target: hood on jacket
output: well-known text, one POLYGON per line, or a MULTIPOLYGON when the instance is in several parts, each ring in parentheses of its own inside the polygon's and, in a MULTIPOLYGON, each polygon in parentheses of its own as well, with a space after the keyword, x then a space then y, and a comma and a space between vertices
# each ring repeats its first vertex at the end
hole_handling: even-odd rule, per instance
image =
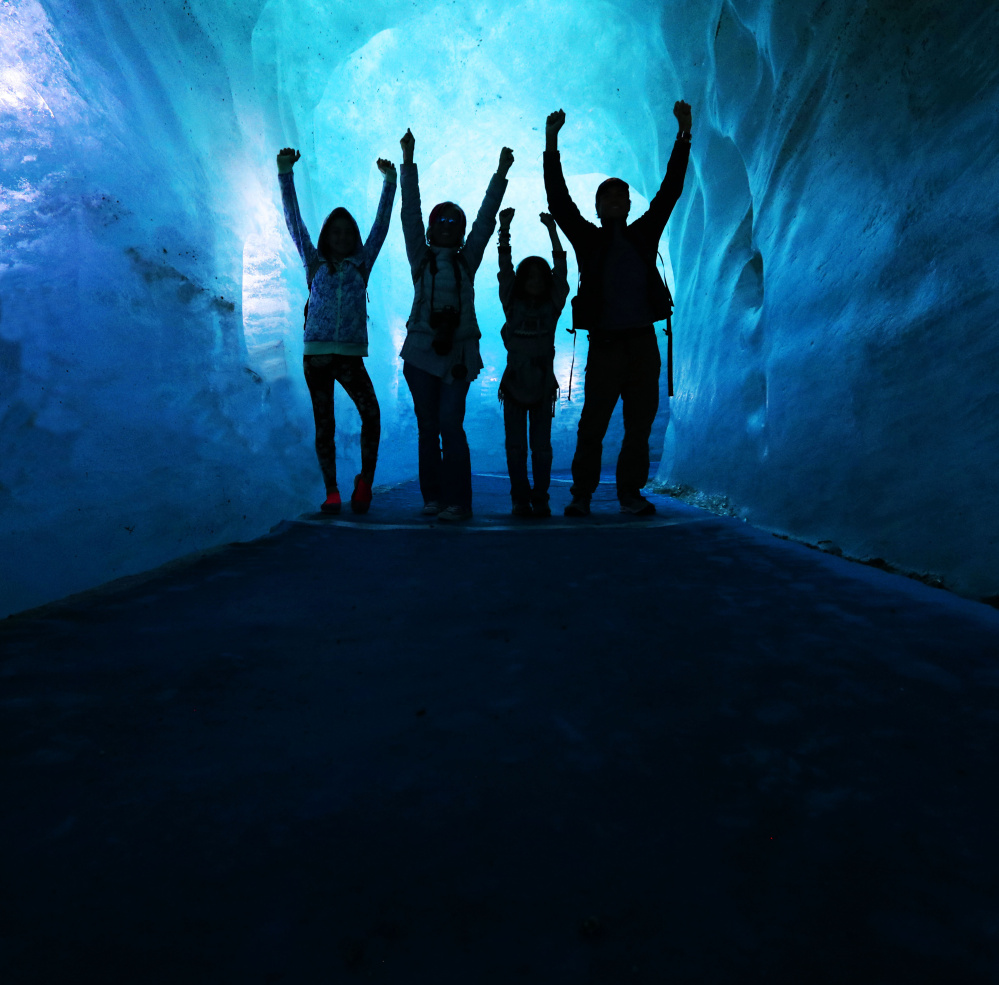
POLYGON ((317 244, 317 251, 323 259, 329 261, 328 243, 331 225, 334 220, 340 218, 346 218, 351 224, 355 236, 354 249, 348 256, 353 256, 360 252, 363 244, 360 232, 355 219, 345 207, 337 207, 332 210, 324 221, 317 244))

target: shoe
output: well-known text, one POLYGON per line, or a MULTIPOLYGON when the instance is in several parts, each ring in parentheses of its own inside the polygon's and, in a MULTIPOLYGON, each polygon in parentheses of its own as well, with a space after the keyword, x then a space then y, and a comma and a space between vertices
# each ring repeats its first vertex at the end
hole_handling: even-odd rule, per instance
POLYGON ((534 515, 534 511, 530 503, 526 502, 515 502, 512 507, 512 515, 520 517, 529 517, 534 515))
POLYGON ((328 493, 326 501, 321 505, 320 509, 323 513, 334 514, 340 513, 341 507, 341 500, 338 489, 328 493))
POLYGON ((369 509, 372 498, 372 492, 371 485, 359 474, 355 477, 354 484, 354 490, 351 496, 350 503, 352 511, 359 514, 366 513, 369 509))
POLYGON ((446 522, 463 521, 471 518, 473 514, 470 507, 463 507, 452 505, 445 508, 438 513, 438 519, 446 522))
POLYGON ((656 512, 655 506, 645 498, 639 494, 620 496, 620 512, 638 516, 645 516, 654 515, 656 512))
POLYGON ((590 506, 589 499, 585 499, 581 497, 573 497, 570 503, 564 509, 564 515, 571 517, 582 517, 590 515, 590 506))
POLYGON ((424 504, 421 512, 425 515, 438 515, 441 511, 441 505, 436 501, 429 501, 424 504))
POLYGON ((532 504, 532 512, 535 517, 550 517, 552 513, 548 502, 534 501, 532 504))

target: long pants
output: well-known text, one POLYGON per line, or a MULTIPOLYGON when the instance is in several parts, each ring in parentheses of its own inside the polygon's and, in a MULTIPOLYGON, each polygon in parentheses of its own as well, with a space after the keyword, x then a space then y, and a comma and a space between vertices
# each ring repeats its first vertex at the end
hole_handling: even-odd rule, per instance
POLYGON ((511 485, 511 497, 514 503, 547 503, 553 455, 551 440, 552 402, 548 400, 530 406, 520 405, 507 398, 503 406, 505 431, 505 443, 508 469, 511 485), (528 478, 527 460, 529 439, 534 484, 533 491, 528 478))
POLYGON ((470 453, 463 424, 469 381, 445 382, 437 376, 404 362, 404 376, 412 394, 419 433, 418 455, 420 488, 425 503, 438 503, 441 507, 454 506, 470 510, 472 499, 470 453))
POLYGON ((328 494, 337 490, 334 399, 334 383, 339 382, 355 404, 361 418, 360 448, 361 452, 361 475, 369 484, 373 483, 380 439, 380 410, 371 381, 364 366, 362 356, 328 355, 304 355, 303 362, 305 377, 312 401, 316 431, 315 448, 328 494))
POLYGON ((648 442, 659 404, 659 375, 661 363, 654 325, 617 335, 590 337, 584 388, 584 404, 577 431, 577 443, 572 465, 573 484, 571 491, 572 496, 589 500, 599 483, 603 440, 618 398, 622 400, 624 436, 617 462, 616 479, 618 497, 635 496, 648 482, 650 463, 648 442))

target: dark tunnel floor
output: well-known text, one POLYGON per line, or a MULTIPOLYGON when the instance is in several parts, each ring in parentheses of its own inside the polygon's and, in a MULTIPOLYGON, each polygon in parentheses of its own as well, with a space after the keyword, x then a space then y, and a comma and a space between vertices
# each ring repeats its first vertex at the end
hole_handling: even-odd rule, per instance
MULTIPOLYGON (((611 486, 600 487, 593 521, 512 520, 504 478, 476 476, 476 520, 452 529, 419 516, 415 482, 380 494, 367 517, 303 518, 256 542, 234 545, 1 622, 0 982, 13 983, 459 983, 999 983, 998 737, 999 733, 999 612, 908 580, 820 554, 658 496, 652 521, 618 516, 611 486)), ((567 501, 564 475, 552 505, 567 501)))

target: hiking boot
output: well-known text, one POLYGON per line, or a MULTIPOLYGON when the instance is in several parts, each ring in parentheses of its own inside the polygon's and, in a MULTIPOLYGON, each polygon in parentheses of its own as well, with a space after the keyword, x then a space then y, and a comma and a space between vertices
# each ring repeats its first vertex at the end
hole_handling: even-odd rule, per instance
POLYGON ((438 520, 449 522, 462 521, 470 519, 473 514, 471 508, 452 505, 445 508, 438 513, 438 520))
POLYGON ((514 502, 512 509, 512 515, 520 517, 529 517, 534 515, 534 511, 530 503, 526 502, 514 502))
POLYGON ((334 490, 328 493, 326 501, 321 505, 320 509, 323 513, 334 514, 340 513, 341 507, 341 499, 338 490, 334 490))
POLYGON ((536 517, 549 517, 553 514, 548 503, 549 502, 534 501, 532 504, 533 515, 536 517))
POLYGON ((632 495, 625 495, 620 497, 620 512, 638 516, 648 516, 656 514, 655 506, 641 495, 636 493, 632 495))
POLYGON ((421 511, 425 515, 430 515, 437 516, 441 511, 441 507, 438 501, 426 501, 421 511))
POLYGON ((368 511, 372 498, 372 491, 370 483, 359 474, 355 477, 354 486, 354 490, 351 496, 350 505, 354 513, 362 514, 368 511))
POLYGON ((571 501, 564 509, 564 515, 570 517, 584 517, 590 515, 590 502, 588 498, 574 496, 571 501))

